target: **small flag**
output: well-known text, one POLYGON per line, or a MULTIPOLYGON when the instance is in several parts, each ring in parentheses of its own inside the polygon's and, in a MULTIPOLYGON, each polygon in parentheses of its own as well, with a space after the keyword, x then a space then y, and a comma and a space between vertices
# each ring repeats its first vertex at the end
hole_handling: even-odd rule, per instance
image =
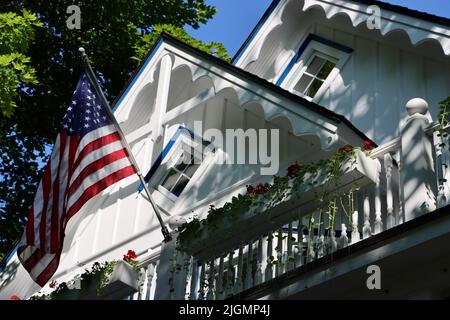
POLYGON ((19 259, 34 281, 43 287, 57 270, 63 246, 66 226, 69 219, 79 212, 85 203, 111 185, 127 177, 136 173, 117 128, 109 117, 105 106, 101 101, 88 77, 84 74, 80 79, 64 118, 50 158, 45 168, 31 209, 28 216, 28 221, 18 249, 19 259))

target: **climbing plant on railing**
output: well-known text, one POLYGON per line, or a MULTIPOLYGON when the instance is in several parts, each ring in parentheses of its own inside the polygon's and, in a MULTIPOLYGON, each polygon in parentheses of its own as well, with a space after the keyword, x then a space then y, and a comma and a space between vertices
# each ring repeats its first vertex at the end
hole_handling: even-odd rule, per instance
MULTIPOLYGON (((314 190, 315 194, 314 200, 317 205, 319 218, 316 222, 311 214, 303 216, 306 222, 299 225, 298 238, 288 239, 291 243, 297 240, 298 243, 302 241, 303 230, 308 230, 308 235, 312 234, 314 229, 319 229, 323 227, 322 217, 327 216, 328 220, 328 233, 331 237, 331 245, 336 250, 336 243, 333 232, 336 215, 340 205, 350 223, 353 210, 354 194, 359 188, 356 183, 352 183, 350 190, 345 193, 338 192, 343 174, 343 166, 347 164, 351 166, 356 163, 356 149, 369 153, 376 146, 370 141, 365 141, 362 147, 357 148, 348 145, 341 148, 330 158, 313 163, 302 164, 296 161, 288 167, 285 176, 274 176, 272 183, 258 184, 254 186, 248 185, 246 193, 235 196, 230 201, 219 208, 211 204, 206 218, 202 220, 195 218, 190 222, 183 225, 178 229, 177 245, 172 260, 172 270, 168 281, 172 292, 174 275, 182 270, 181 265, 177 262, 179 253, 185 251, 190 240, 199 238, 204 230, 214 231, 221 226, 225 218, 233 224, 237 219, 254 208, 257 213, 262 213, 278 205, 293 196, 300 197, 302 192, 308 189, 314 190), (345 204, 341 198, 347 199, 345 204), (319 186, 323 188, 315 188, 319 186)), ((272 266, 279 267, 282 257, 281 249, 278 244, 282 241, 284 236, 279 231, 277 235, 278 243, 275 249, 277 257, 269 256, 267 263, 272 266)), ((205 298, 205 292, 211 295, 211 278, 204 275, 200 278, 199 299, 205 298)), ((308 237, 307 244, 308 257, 313 254, 311 237, 308 237)), ((273 242, 273 234, 269 233, 267 241, 273 242)), ((291 256, 285 258, 293 262, 295 258, 291 256)), ((210 269, 215 267, 211 260, 209 263, 210 269)), ((183 265, 188 266, 190 261, 190 257, 183 265)), ((204 261, 203 266, 208 266, 204 261)), ((186 267, 184 271, 188 274, 186 267)), ((202 269, 202 274, 206 271, 202 269)))
MULTIPOLYGON (((342 169, 345 164, 354 164, 356 160, 355 148, 348 145, 341 148, 330 158, 313 163, 302 164, 298 162, 291 164, 287 169, 286 175, 282 177, 274 176, 272 183, 259 184, 255 186, 247 186, 247 192, 233 197, 231 201, 219 208, 211 205, 206 218, 201 220, 195 217, 191 222, 182 225, 178 230, 178 249, 183 250, 186 243, 191 239, 198 238, 204 229, 214 232, 221 224, 226 216, 232 224, 241 216, 255 207, 262 208, 261 212, 273 208, 291 196, 300 196, 301 192, 309 188, 314 188, 320 185, 324 186, 320 192, 315 189, 317 206, 321 211, 325 206, 328 211, 322 213, 327 214, 331 223, 329 229, 333 227, 333 223, 338 206, 336 199, 344 196, 337 191, 343 174, 342 169), (324 180, 332 183, 323 184, 324 180)), ((367 153, 375 147, 371 141, 365 141, 360 149, 367 153)), ((353 184, 347 196, 352 199, 353 194, 357 189, 357 185, 353 184)), ((351 214, 347 214, 350 220, 351 214)))
MULTIPOLYGON (((435 130, 439 138, 443 139, 447 137, 447 133, 445 129, 449 124, 450 110, 450 97, 447 98, 439 103, 438 125, 435 130)), ((441 148, 445 147, 445 143, 442 141, 439 145, 440 149, 441 148)))

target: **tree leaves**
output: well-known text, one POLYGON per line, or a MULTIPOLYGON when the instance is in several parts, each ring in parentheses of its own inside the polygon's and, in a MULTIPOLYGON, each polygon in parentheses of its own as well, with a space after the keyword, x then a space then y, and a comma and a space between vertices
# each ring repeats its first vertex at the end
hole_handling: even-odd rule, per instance
POLYGON ((132 57, 140 62, 154 45, 160 34, 164 32, 169 33, 178 39, 184 42, 205 52, 213 55, 224 60, 229 62, 231 59, 228 53, 223 44, 216 42, 205 43, 192 37, 182 28, 167 24, 158 24, 153 27, 152 32, 139 38, 137 45, 135 47, 136 53, 136 57, 132 57))
POLYGON ((37 83, 35 75, 35 70, 30 65, 30 58, 24 55, 34 37, 34 28, 42 25, 37 19, 35 15, 23 9, 21 15, 10 12, 0 14, 0 113, 7 117, 11 116, 16 106, 17 89, 20 83, 25 84, 37 83))
POLYGON ((227 57, 226 50, 219 44, 204 44, 189 37, 181 28, 187 25, 197 28, 211 19, 216 12, 215 8, 206 4, 204 0, 106 0, 102 1, 78 0, 75 4, 81 8, 81 29, 69 30, 66 25, 68 2, 61 0, 44 1, 28 0, 3 0, 0 9, 0 16, 5 15, 0 21, 0 54, 20 53, 24 56, 4 57, 3 64, 8 61, 8 71, 0 72, 0 82, 5 89, 5 95, 13 93, 13 99, 3 98, 6 113, 0 114, 0 252, 6 252, 19 236, 28 210, 33 200, 42 167, 45 162, 60 125, 61 120, 83 67, 78 50, 81 45, 85 48, 98 75, 107 97, 111 101, 119 94, 129 77, 151 45, 151 41, 157 33, 155 25, 169 25, 165 30, 206 50, 210 47, 218 57, 227 57), (11 29, 9 33, 2 32, 2 27, 11 29), (7 43, 10 51, 1 50, 7 43))

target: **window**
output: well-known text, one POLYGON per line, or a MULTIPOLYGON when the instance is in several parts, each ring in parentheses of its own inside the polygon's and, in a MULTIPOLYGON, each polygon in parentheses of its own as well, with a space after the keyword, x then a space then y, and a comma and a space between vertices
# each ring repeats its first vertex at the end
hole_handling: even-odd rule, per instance
MULTIPOLYGON (((216 150, 210 142, 204 140, 182 125, 175 132, 153 164, 145 178, 148 183, 154 199, 157 205, 168 213, 182 194, 187 192, 191 184, 191 180, 198 180, 207 169, 212 157, 216 150)), ((142 186, 137 188, 141 190, 142 186)))
POLYGON ((192 153, 182 148, 182 152, 177 158, 174 163, 169 169, 161 184, 162 187, 177 197, 181 194, 199 167, 201 162, 201 159, 196 158, 192 153))
POLYGON ((294 87, 294 91, 311 98, 315 98, 314 97, 321 87, 336 65, 336 63, 324 58, 315 55, 308 66, 303 74, 297 83, 294 87))
POLYGON ((279 77, 275 83, 285 89, 316 103, 320 101, 323 95, 332 83, 343 69, 353 50, 340 44, 313 34, 309 34, 306 38, 299 46, 299 50, 294 56, 279 77))

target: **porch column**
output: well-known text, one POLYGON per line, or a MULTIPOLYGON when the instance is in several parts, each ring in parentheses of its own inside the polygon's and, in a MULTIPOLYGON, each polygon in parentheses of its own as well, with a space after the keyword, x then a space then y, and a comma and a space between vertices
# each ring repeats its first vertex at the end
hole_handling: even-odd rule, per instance
POLYGON ((168 223, 171 230, 172 240, 168 242, 162 242, 161 249, 160 260, 156 272, 157 274, 154 300, 184 300, 186 292, 187 270, 185 270, 184 266, 188 258, 186 254, 177 250, 178 228, 187 221, 183 218, 178 216, 174 216, 169 219, 168 223))
POLYGON ((436 192, 436 181, 432 151, 433 145, 431 138, 427 135, 425 131, 430 122, 426 116, 428 109, 428 104, 424 99, 417 98, 409 101, 406 105, 406 109, 409 116, 404 126, 401 130, 401 149, 402 165, 401 178, 404 191, 404 209, 405 221, 411 220, 425 213, 435 210, 436 208, 435 196, 436 192))

